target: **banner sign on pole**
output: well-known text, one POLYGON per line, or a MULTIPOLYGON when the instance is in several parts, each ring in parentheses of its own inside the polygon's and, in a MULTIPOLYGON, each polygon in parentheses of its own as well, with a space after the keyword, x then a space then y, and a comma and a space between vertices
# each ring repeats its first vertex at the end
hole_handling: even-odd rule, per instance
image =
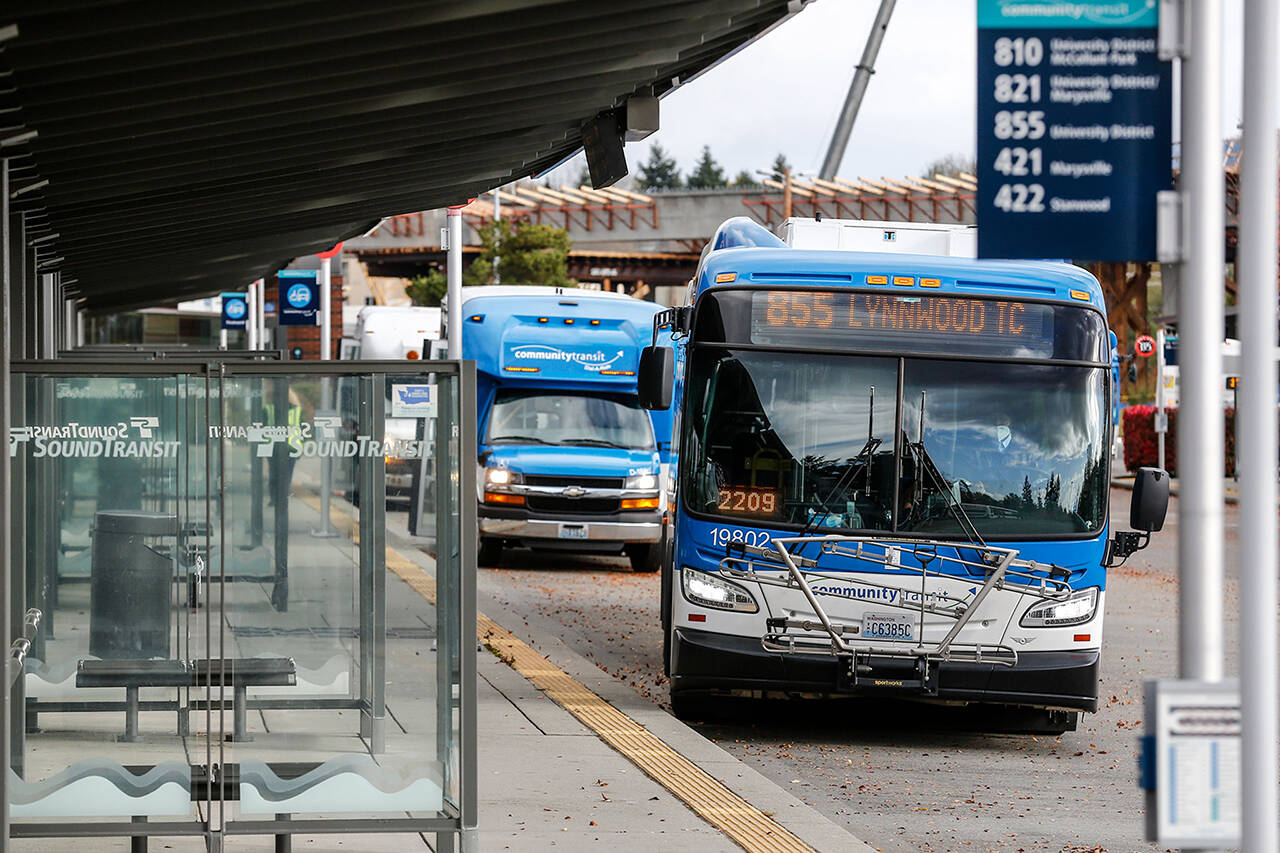
POLYGON ((279 305, 278 316, 278 325, 318 325, 320 296, 316 270, 281 270, 278 274, 279 305))
POLYGON ((1101 261, 1143 261, 1156 259, 1156 195, 1172 185, 1171 107, 1172 93, 1170 63, 1157 58, 1158 5, 1154 2, 1058 2, 1054 0, 978 0, 977 220, 979 257, 1022 258, 1064 258, 1101 261))
POLYGON ((238 329, 243 330, 247 328, 248 308, 247 293, 221 293, 221 329, 238 329))

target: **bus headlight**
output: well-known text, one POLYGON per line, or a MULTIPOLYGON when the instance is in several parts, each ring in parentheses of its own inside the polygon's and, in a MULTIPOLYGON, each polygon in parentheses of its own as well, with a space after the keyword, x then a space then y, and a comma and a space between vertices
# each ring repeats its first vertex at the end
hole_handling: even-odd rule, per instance
POLYGON ((708 573, 685 567, 682 571, 682 589, 685 599, 696 605, 722 610, 751 613, 757 612, 759 608, 755 600, 747 589, 740 585, 708 573))
POLYGON ((657 477, 653 474, 641 474, 627 477, 624 483, 624 489, 631 490, 652 490, 657 488, 657 477))
POLYGON ((1052 601, 1037 603, 1027 610, 1019 623, 1021 627, 1067 627, 1086 623, 1094 617, 1098 600, 1098 588, 1094 587, 1079 592, 1062 601, 1052 601))

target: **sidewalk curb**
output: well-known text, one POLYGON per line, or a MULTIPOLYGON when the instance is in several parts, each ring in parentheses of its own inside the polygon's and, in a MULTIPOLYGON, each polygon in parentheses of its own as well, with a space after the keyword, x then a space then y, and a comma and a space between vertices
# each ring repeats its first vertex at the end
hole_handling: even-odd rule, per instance
MULTIPOLYGON (((518 614, 501 603, 478 592, 478 609, 554 663, 571 676, 678 752, 697 764, 708 774, 819 852, 846 851, 873 853, 877 849, 791 794, 782 787, 650 701, 639 695, 569 647, 558 638, 536 629, 518 614)), ((394 528, 386 528, 386 540, 419 565, 428 557, 420 551, 418 541, 394 528)), ((544 708, 524 707, 528 700, 508 698, 521 712, 536 717, 544 708)), ((513 676, 525 680, 514 670, 510 670, 513 676)), ((551 702, 539 691, 541 700, 551 702)))
POLYGON ((696 763, 707 773, 818 851, 872 851, 876 849, 799 799, 698 732, 629 688, 563 643, 559 638, 547 635, 524 622, 523 618, 494 599, 481 601, 481 609, 505 628, 528 643, 567 673, 683 755, 696 763))

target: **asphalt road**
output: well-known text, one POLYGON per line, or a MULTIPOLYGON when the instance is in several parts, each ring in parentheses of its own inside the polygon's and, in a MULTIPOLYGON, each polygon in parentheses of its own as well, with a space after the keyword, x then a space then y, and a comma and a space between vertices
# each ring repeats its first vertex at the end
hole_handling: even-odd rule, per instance
MULTIPOLYGON (((869 843, 885 851, 1046 851, 1060 853, 1153 851, 1161 849, 1142 840, 1143 800, 1136 786, 1136 740, 1142 725, 1143 680, 1176 675, 1176 598, 1177 506, 1174 498, 1164 532, 1109 577, 1100 712, 1083 717, 1078 731, 1058 737, 978 733, 953 709, 858 701, 737 703, 726 721, 699 726, 703 733, 869 843)), ((662 676, 657 577, 631 573, 624 558, 551 556, 511 550, 500 566, 479 571, 481 601, 488 595, 523 613, 532 632, 554 635, 650 700, 666 706, 666 683, 662 676)), ((1229 670, 1236 659, 1235 507, 1227 507, 1229 670)), ((1112 518, 1127 519, 1130 492, 1112 490, 1112 518)))

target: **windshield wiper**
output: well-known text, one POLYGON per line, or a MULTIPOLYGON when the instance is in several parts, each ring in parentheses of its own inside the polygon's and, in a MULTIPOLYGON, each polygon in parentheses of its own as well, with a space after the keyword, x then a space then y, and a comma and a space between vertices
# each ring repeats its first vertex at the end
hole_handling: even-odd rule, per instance
POLYGON ((517 435, 502 435, 490 439, 490 443, 502 443, 511 442, 528 443, 544 445, 553 444, 535 436, 517 435))
MULTIPOLYGON (((918 474, 926 473, 939 491, 946 495, 949 508, 963 534, 969 539, 970 543, 985 548, 986 544, 970 517, 952 491, 949 484, 924 446, 924 429, 926 392, 922 390, 921 394, 919 439, 917 443, 906 442, 908 449, 916 451, 918 474)), ((919 482, 921 478, 917 476, 917 491, 921 491, 919 482)))
POLYGON ((560 442, 566 445, 583 445, 598 446, 625 449, 630 449, 629 445, 619 443, 603 439, 582 437, 584 438, 574 438, 564 439, 560 442))

